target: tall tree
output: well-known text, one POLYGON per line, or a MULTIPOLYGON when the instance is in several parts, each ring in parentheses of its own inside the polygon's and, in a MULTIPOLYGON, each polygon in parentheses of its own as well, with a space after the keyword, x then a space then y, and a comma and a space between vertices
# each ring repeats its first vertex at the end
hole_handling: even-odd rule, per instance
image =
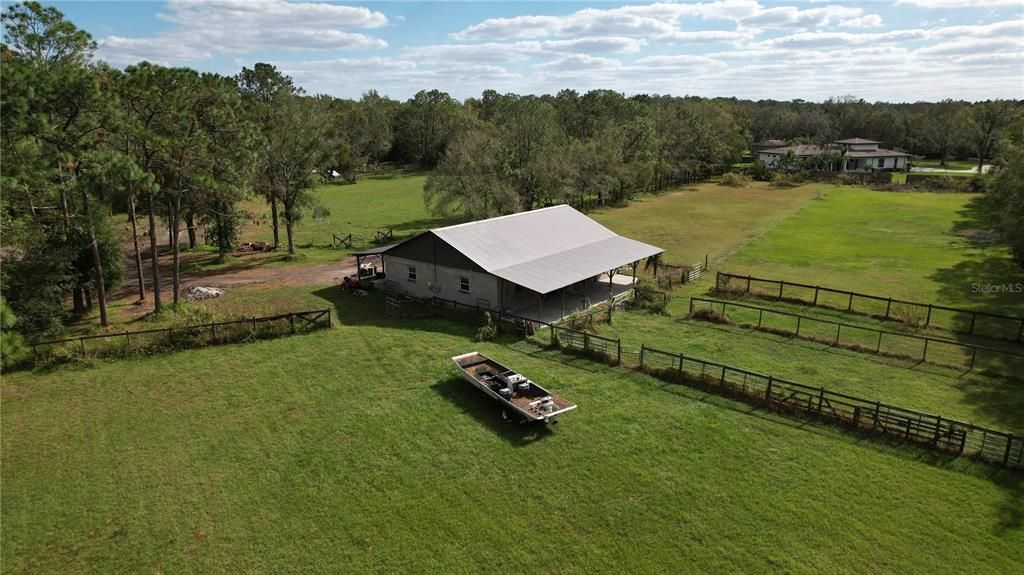
POLYGON ((258 128, 261 141, 257 146, 259 152, 256 159, 257 168, 253 173, 253 188, 265 197, 270 206, 274 249, 279 248, 280 243, 278 207, 283 191, 266 177, 271 160, 267 155, 269 148, 267 141, 273 128, 272 123, 275 117, 275 110, 284 100, 303 93, 302 89, 295 86, 291 78, 281 73, 275 66, 265 63, 256 63, 252 69, 244 68, 235 78, 248 117, 258 128))
POLYGON ((268 162, 262 169, 270 184, 280 190, 288 243, 288 255, 295 255, 294 226, 309 208, 321 209, 312 190, 321 177, 317 173, 336 149, 338 142, 337 132, 330 120, 330 105, 328 99, 293 96, 282 99, 275 105, 264 152, 268 162))
POLYGON ((1011 124, 1013 117, 1017 112, 1018 105, 1012 101, 1002 100, 995 100, 973 104, 971 111, 970 118, 971 136, 978 159, 978 172, 981 173, 985 160, 992 157, 993 148, 998 139, 1001 129, 1011 124))

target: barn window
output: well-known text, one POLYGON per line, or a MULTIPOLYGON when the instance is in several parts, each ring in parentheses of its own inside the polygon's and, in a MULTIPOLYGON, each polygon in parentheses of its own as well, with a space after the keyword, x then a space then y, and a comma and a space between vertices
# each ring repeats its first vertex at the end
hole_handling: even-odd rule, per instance
POLYGON ((469 293, 470 289, 470 278, 464 276, 460 278, 460 291, 469 293))
POLYGON ((414 282, 417 280, 417 274, 416 267, 411 265, 406 267, 408 267, 408 280, 414 282))

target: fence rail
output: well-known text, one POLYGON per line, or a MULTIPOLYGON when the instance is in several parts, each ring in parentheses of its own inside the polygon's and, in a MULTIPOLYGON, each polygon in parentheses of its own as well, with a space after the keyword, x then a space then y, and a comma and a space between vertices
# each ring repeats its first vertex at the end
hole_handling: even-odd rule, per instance
POLYGON ((33 357, 37 362, 49 358, 59 358, 70 353, 93 353, 102 355, 167 348, 180 348, 236 342, 250 337, 265 338, 310 331, 332 325, 330 309, 321 309, 286 313, 272 316, 255 317, 177 327, 160 328, 38 341, 32 342, 33 357))
POLYGON ((698 297, 692 297, 690 301, 690 314, 694 314, 697 303, 708 304, 704 309, 713 309, 720 305, 721 315, 726 316, 728 309, 756 311, 756 324, 752 313, 744 317, 743 324, 749 325, 755 329, 792 334, 801 338, 865 352, 888 355, 948 366, 962 367, 969 371, 973 369, 979 361, 996 360, 989 367, 1008 376, 1018 377, 1024 365, 1024 355, 989 347, 959 342, 954 340, 909 334, 823 319, 736 302, 698 297), (773 322, 770 326, 765 322, 776 318, 788 318, 784 323, 773 322))
POLYGON ((855 428, 874 431, 946 452, 968 455, 1010 467, 1024 467, 1024 437, 933 414, 918 411, 795 382, 717 362, 641 346, 639 367, 662 379, 673 381, 684 380, 719 389, 729 395, 738 396, 749 402, 762 404, 784 412, 821 418, 855 428))
POLYGON ((803 283, 718 272, 716 276, 716 291, 739 292, 782 300, 796 301, 818 306, 854 312, 926 327, 935 327, 958 333, 1019 342, 1024 341, 1024 317, 1013 316, 898 299, 803 283), (768 285, 769 289, 757 289, 768 285), (962 322, 966 327, 957 324, 962 322))
MULTIPOLYGON (((620 340, 496 311, 498 321, 550 328, 550 345, 562 350, 594 357, 610 364, 637 368, 674 383, 699 383, 706 389, 793 415, 815 417, 849 427, 868 430, 944 452, 970 456, 1008 467, 1024 468, 1024 438, 1011 433, 932 414, 803 384, 717 362, 660 350, 641 345, 639 351, 625 349, 620 340)), ((487 311, 475 306, 435 297, 434 304, 461 311, 487 311)))

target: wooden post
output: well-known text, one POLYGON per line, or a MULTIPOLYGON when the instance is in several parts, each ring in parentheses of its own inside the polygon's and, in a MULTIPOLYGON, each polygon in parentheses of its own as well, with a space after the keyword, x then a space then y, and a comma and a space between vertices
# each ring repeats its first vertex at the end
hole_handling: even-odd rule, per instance
POLYGON ((641 344, 640 357, 640 368, 644 367, 645 352, 645 348, 644 344, 641 344))
POLYGON ((941 433, 941 424, 942 420, 941 416, 936 416, 936 426, 933 440, 933 444, 937 446, 941 433))
POLYGON ((876 348, 876 354, 880 354, 880 349, 882 338, 883 333, 882 331, 878 331, 878 336, 876 348))
POLYGON ((838 346, 839 344, 840 334, 841 328, 841 324, 837 324, 836 328, 837 328, 836 336, 835 337, 834 346, 838 346))
POLYGON ((1008 464, 1011 451, 1011 447, 1014 439, 1013 433, 1007 435, 1006 442, 1006 447, 1003 458, 1002 465, 1005 466, 1008 464))
POLYGON ((589 351, 589 334, 586 332, 584 332, 584 349, 585 351, 589 351))
POLYGON ((750 293, 751 289, 751 277, 752 276, 748 275, 747 280, 746 292, 749 293, 750 293))
POLYGON ((770 403, 771 397, 772 388, 773 380, 773 376, 769 375, 767 383, 767 386, 765 394, 765 401, 770 403))
POLYGON ((974 347, 973 349, 972 347, 972 353, 968 370, 969 371, 973 370, 975 363, 976 359, 977 351, 978 348, 974 347))
POLYGON ((621 338, 620 338, 616 340, 617 348, 617 355, 616 364, 621 366, 622 351, 621 338))
POLYGON ((814 296, 813 305, 817 306, 818 302, 820 286, 815 285, 815 292, 814 296))
POLYGON ((84 338, 79 338, 81 349, 81 351, 84 355, 85 351, 85 342, 84 338))
POLYGON ((930 321, 932 313, 932 308, 933 310, 932 304, 928 304, 928 310, 926 320, 925 327, 928 327, 930 325, 930 321))
POLYGON ((725 381, 725 376, 726 370, 725 366, 722 366, 721 374, 720 379, 720 385, 724 385, 725 381))
POLYGON ((887 301, 887 305, 886 310, 885 317, 887 320, 890 316, 890 312, 892 303, 892 299, 890 296, 887 301))
POLYGON ((969 335, 973 335, 974 330, 976 322, 977 314, 976 312, 972 312, 971 320, 968 333, 969 335))
POLYGON ((800 329, 801 325, 801 316, 797 316, 797 323, 795 336, 799 336, 800 329))
POLYGON ((852 310, 853 292, 850 292, 849 296, 848 307, 847 311, 848 311, 852 310))
POLYGON ((759 309, 759 317, 757 327, 757 329, 760 329, 762 324, 763 314, 764 309, 759 309))
POLYGON ((780 281, 779 284, 779 291, 777 299, 781 300, 783 295, 784 282, 780 281))
POLYGON ((553 324, 550 328, 550 345, 553 346, 555 345, 555 329, 556 329, 554 325, 553 324))
POLYGON ((295 325, 294 320, 294 316, 293 314, 289 314, 289 320, 291 333, 294 334, 296 333, 295 325))
POLYGON ((859 427, 860 411, 861 410, 860 406, 854 406, 854 408, 853 423, 854 427, 859 427))
POLYGON ((822 411, 823 401, 825 389, 824 387, 820 387, 819 390, 818 402, 817 409, 817 413, 820 415, 822 411))
POLYGON ((921 360, 922 362, 926 361, 928 346, 930 340, 929 339, 925 339, 924 341, 923 352, 921 360))

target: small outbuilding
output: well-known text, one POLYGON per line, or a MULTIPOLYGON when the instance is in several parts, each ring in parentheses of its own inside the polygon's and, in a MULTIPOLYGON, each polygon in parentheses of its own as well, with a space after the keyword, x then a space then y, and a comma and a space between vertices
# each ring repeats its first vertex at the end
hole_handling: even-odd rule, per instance
POLYGON ((634 275, 616 274, 619 269, 629 266, 634 273, 638 264, 645 259, 662 253, 662 249, 617 234, 569 206, 559 205, 546 208, 429 230, 398 244, 360 254, 356 257, 380 256, 388 289, 416 298, 439 298, 491 310, 499 310, 549 322, 627 291, 633 286, 634 275))

